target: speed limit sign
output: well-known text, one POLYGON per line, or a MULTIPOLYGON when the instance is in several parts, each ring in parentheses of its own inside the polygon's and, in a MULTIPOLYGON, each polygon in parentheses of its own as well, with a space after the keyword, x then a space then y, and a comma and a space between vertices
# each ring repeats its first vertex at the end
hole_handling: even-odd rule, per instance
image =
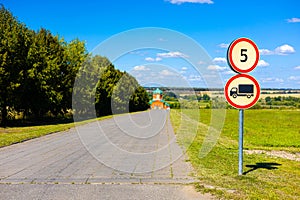
POLYGON ((254 78, 247 74, 247 73, 252 71, 257 65, 259 60, 259 52, 258 48, 255 43, 251 40, 247 38, 240 38, 233 41, 230 45, 227 52, 227 59, 228 63, 232 70, 240 74, 233 77, 228 80, 225 86, 224 93, 227 100, 229 104, 236 108, 240 109, 239 112, 239 175, 243 175, 243 142, 244 120, 244 109, 250 108, 252 106, 258 101, 260 93, 260 88, 258 83, 254 78))
POLYGON ((255 43, 251 40, 247 38, 239 38, 231 43, 228 49, 227 55, 227 59, 228 63, 232 70, 238 73, 247 73, 251 71, 257 66, 259 59, 259 52, 258 48, 255 43))

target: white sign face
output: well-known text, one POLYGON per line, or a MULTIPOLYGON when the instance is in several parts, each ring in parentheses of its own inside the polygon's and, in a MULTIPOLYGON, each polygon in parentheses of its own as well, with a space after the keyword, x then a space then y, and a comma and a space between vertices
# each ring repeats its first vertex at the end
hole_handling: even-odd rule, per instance
POLYGON ((230 105, 236 108, 241 109, 246 109, 252 107, 258 101, 260 94, 260 87, 258 83, 252 76, 245 74, 239 74, 229 79, 226 84, 224 93, 227 100, 230 105))
POLYGON ((247 38, 239 38, 231 43, 228 49, 227 57, 228 63, 232 69, 236 72, 243 73, 247 73, 251 71, 257 66, 259 59, 259 52, 258 48, 255 43, 251 40, 247 38))

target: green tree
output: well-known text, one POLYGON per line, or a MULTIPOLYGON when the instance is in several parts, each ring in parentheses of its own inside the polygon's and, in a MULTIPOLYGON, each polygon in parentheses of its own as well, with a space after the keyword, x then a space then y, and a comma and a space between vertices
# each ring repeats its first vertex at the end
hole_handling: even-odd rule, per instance
POLYGON ((135 93, 131 96, 129 106, 129 111, 132 112, 141 111, 145 110, 149 108, 149 104, 148 103, 150 99, 149 100, 149 96, 147 92, 143 87, 140 86, 139 85, 135 91, 135 93))
POLYGON ((204 94, 202 98, 203 98, 204 101, 209 101, 210 100, 210 96, 206 94, 204 94))
POLYGON ((23 111, 26 117, 34 116, 37 120, 49 113, 55 116, 60 114, 65 115, 73 106, 77 108, 73 112, 82 114, 90 117, 95 108, 98 116, 112 114, 112 105, 116 107, 116 112, 125 112, 143 110, 148 108, 148 104, 149 98, 147 93, 129 73, 118 71, 107 58, 99 56, 92 56, 88 54, 85 47, 85 43, 77 39, 68 43, 57 36, 55 36, 48 30, 42 28, 36 32, 29 29, 23 24, 18 21, 9 11, 2 6, 0 10, 0 109, 2 118, 1 123, 5 126, 8 113, 8 109, 15 111, 23 111))
POLYGON ((97 84, 104 70, 104 67, 98 67, 98 61, 101 62, 98 57, 92 57, 89 55, 84 62, 78 72, 76 78, 73 89, 72 98, 72 106, 75 119, 78 120, 85 119, 93 117, 93 112, 95 109, 95 100, 97 103, 97 92, 96 88, 99 87, 97 84))
POLYGON ((274 97, 274 101, 281 101, 282 100, 281 96, 277 96, 279 97, 274 97))
POLYGON ((269 96, 268 95, 265 99, 267 105, 271 105, 272 103, 272 98, 269 96))
POLYGON ((66 42, 62 40, 61 42, 64 48, 64 65, 62 65, 61 72, 61 79, 62 85, 63 95, 61 103, 61 107, 65 113, 67 110, 72 108, 72 95, 75 79, 78 72, 80 68, 88 57, 88 54, 86 50, 85 43, 77 39, 76 39, 67 44, 66 42))
POLYGON ((122 72, 116 69, 113 65, 107 58, 99 56, 95 56, 92 60, 93 65, 100 69, 100 77, 97 83, 95 99, 95 105, 97 116, 101 116, 111 114, 130 112, 145 110, 148 108, 149 97, 145 89, 140 86, 134 77, 125 72, 122 72))
POLYGON ((27 71, 27 79, 23 81, 24 89, 25 93, 27 94, 24 98, 28 105, 24 105, 26 110, 30 110, 36 118, 42 117, 46 112, 51 111, 52 114, 56 115, 61 112, 61 105, 63 97, 64 88, 63 83, 63 75, 62 70, 65 66, 64 59, 64 50, 59 40, 58 36, 53 36, 50 31, 44 29, 40 29, 34 36, 32 44, 29 50, 27 59, 31 67, 27 71))
POLYGON ((5 127, 7 120, 7 108, 13 108, 17 103, 19 98, 16 96, 16 92, 21 84, 22 69, 26 64, 26 57, 30 43, 30 33, 28 29, 21 23, 6 9, 2 6, 0 9, 0 102, 1 114, 2 118, 1 122, 5 127))
MULTIPOLYGON (((95 105, 97 116, 101 116, 108 115, 112 114, 112 96, 115 88, 122 75, 120 71, 115 69, 113 65, 107 58, 99 56, 95 56, 93 59, 93 63, 96 67, 100 69, 100 77, 98 82, 97 83, 95 99, 95 105)), ((117 101, 117 99, 115 99, 115 104, 117 101)), ((114 110, 117 112, 118 108, 117 110, 114 110)))

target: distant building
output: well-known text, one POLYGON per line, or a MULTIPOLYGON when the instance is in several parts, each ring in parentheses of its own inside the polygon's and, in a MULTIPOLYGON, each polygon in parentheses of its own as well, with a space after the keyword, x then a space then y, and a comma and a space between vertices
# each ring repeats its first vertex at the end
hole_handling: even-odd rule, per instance
POLYGON ((157 89, 153 91, 153 99, 149 102, 151 109, 170 109, 170 105, 166 102, 163 99, 163 93, 158 87, 157 89))

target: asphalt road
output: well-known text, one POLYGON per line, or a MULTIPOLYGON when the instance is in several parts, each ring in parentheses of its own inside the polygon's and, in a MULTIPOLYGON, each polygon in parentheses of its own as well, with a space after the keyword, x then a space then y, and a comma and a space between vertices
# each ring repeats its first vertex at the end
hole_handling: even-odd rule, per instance
POLYGON ((0 199, 103 199, 170 199, 174 200, 185 199, 210 199, 210 196, 197 193, 189 183, 195 182, 192 176, 192 168, 186 160, 182 150, 176 142, 175 136, 166 111, 152 111, 129 115, 123 115, 98 122, 91 123, 63 132, 56 133, 0 149, 0 199))

